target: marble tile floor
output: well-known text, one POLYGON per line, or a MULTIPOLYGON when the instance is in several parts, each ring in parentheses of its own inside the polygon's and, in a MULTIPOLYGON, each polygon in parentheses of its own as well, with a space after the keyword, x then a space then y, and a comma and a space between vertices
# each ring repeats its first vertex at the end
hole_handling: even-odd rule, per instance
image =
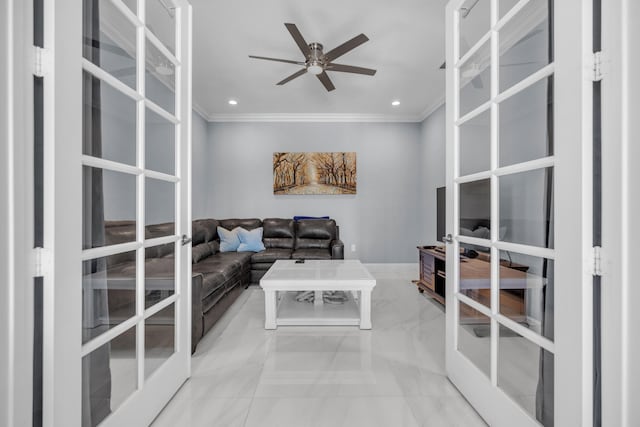
POLYGON ((378 281, 372 299, 372 331, 361 331, 354 327, 280 327, 274 331, 264 330, 264 296, 261 288, 253 286, 246 290, 230 309, 199 344, 192 360, 192 376, 177 393, 154 422, 153 427, 193 426, 300 427, 312 426, 389 427, 486 426, 484 422, 446 377, 444 357, 445 312, 438 304, 419 294, 411 281, 418 276, 418 264, 396 265, 367 265, 378 281))

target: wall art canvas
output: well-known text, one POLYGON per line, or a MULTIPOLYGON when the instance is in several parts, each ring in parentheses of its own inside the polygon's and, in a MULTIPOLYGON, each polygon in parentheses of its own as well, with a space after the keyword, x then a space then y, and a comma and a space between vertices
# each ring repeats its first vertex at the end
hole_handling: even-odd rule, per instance
POLYGON ((273 156, 273 190, 275 195, 335 195, 356 194, 357 175, 356 170, 356 152, 275 152, 273 156))

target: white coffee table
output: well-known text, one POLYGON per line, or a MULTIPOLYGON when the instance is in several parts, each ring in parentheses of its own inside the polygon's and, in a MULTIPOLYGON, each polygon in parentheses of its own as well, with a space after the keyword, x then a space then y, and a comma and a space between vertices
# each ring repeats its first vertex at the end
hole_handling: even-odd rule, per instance
POLYGON ((282 325, 296 325, 300 326, 319 325, 333 326, 352 325, 358 326, 362 329, 371 329, 371 292, 377 282, 359 260, 308 260, 303 263, 297 263, 293 260, 277 260, 259 282, 265 293, 265 329, 274 329, 282 325), (350 298, 342 304, 323 303, 322 291, 345 291, 350 298), (293 291, 315 291, 315 299, 313 304, 306 302, 297 302, 293 291))

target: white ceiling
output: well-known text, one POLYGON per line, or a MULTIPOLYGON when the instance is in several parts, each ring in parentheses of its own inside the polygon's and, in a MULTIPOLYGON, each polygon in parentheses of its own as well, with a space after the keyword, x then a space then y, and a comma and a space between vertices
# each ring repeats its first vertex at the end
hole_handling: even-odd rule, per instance
POLYGON ((439 68, 444 58, 444 13, 446 0, 352 0, 348 1, 238 0, 232 1, 191 0, 194 18, 193 47, 193 106, 210 121, 236 120, 368 120, 419 121, 444 101, 445 75, 439 68), (296 60, 305 60, 285 27, 284 22, 295 23, 307 42, 322 42, 325 53, 362 32, 371 40, 340 58, 339 63, 378 69, 374 77, 346 73, 328 72, 337 90, 328 93, 314 75, 306 74, 282 86, 275 84, 301 68, 296 65, 251 59, 247 55, 254 55, 296 60), (228 99, 238 99, 238 106, 229 106, 228 99), (401 106, 391 107, 391 101, 401 100, 401 106))

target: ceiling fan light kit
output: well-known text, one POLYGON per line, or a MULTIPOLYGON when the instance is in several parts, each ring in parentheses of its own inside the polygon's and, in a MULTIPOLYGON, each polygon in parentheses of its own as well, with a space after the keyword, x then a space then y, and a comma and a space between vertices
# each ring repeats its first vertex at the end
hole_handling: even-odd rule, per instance
POLYGON ((323 45, 317 42, 311 43, 307 43, 303 37, 295 24, 285 23, 285 25, 292 37, 305 57, 305 61, 298 61, 266 57, 249 55, 250 58, 287 63, 304 66, 302 69, 282 80, 276 85, 283 85, 296 78, 304 74, 308 73, 316 75, 327 91, 333 91, 335 87, 326 72, 331 71, 352 73, 372 76, 376 74, 376 70, 362 67, 358 67, 333 63, 332 61, 349 52, 369 40, 364 34, 360 34, 330 51, 325 54, 323 51, 323 45))

